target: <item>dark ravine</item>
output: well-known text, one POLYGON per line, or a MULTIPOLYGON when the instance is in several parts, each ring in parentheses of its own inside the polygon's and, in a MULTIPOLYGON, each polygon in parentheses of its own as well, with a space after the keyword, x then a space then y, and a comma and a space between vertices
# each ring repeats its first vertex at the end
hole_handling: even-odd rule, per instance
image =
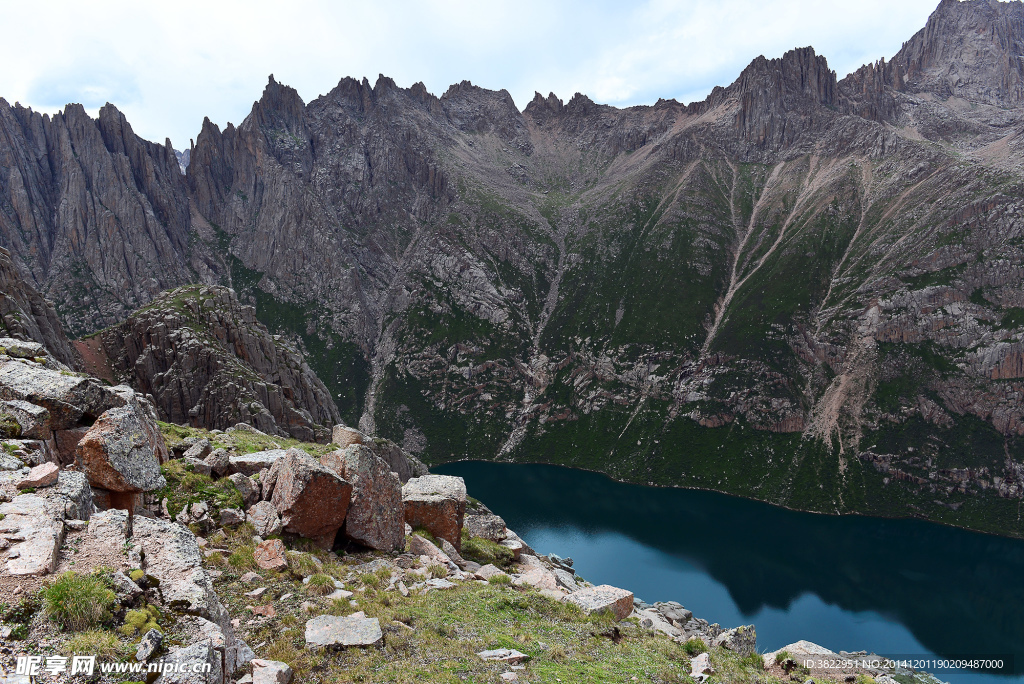
POLYGON ((244 122, 221 129, 207 119, 184 163, 170 146, 141 141, 111 104, 93 121, 77 104, 52 117, 0 102, 0 239, 76 336, 115 324, 168 288, 190 283, 232 286, 268 327, 300 344, 345 421, 394 440, 431 463, 474 457, 556 462, 590 468, 632 481, 718 489, 805 510, 915 516, 1021 537, 1024 488, 1024 224, 1022 220, 1024 7, 1019 3, 945 0, 898 54, 839 79, 810 47, 752 61, 735 82, 697 103, 615 109, 577 94, 568 101, 539 95, 520 112, 508 94, 459 83, 437 98, 419 83, 405 90, 383 75, 375 84, 348 78, 309 104, 273 77, 244 122))

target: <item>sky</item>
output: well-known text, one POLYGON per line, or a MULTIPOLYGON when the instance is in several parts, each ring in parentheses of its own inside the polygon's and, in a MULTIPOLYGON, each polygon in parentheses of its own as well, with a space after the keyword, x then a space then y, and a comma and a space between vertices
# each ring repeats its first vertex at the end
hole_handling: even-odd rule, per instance
POLYGON ((207 115, 217 125, 242 122, 270 76, 296 89, 306 102, 330 91, 345 75, 374 81, 382 73, 404 88, 420 81, 437 96, 462 79, 490 89, 507 89, 521 110, 537 91, 569 100, 576 91, 615 106, 651 104, 662 98, 688 102, 703 99, 715 85, 729 85, 755 56, 778 57, 792 47, 814 46, 841 78, 864 63, 891 57, 925 22, 939 0, 649 0, 641 2, 598 0, 378 0, 357 2, 317 0, 265 1, 173 0, 26 3, 20 0, 0 0, 3 25, 0 43, 0 98, 52 114, 71 101, 83 104, 92 115, 107 101, 122 110, 138 135, 161 143, 169 137, 177 149, 186 149, 207 115))

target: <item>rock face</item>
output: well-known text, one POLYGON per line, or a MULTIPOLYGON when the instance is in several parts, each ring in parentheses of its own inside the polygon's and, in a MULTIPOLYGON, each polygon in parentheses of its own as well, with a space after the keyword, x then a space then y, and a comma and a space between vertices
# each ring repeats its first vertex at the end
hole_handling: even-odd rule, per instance
POLYGON ((435 475, 428 475, 411 479, 401 488, 405 522, 415 528, 419 527, 427 530, 436 537, 449 541, 457 550, 461 550, 461 533, 463 525, 467 499, 466 489, 464 480, 458 477, 435 475))
MULTIPOLYGON (((165 486, 166 482, 160 471, 160 462, 157 455, 158 446, 153 443, 154 433, 145 429, 146 416, 141 415, 137 407, 129 405, 123 407, 111 409, 103 413, 78 444, 78 460, 92 485, 112 491, 129 493, 151 491, 165 486)), ((163 445, 162 437, 156 431, 155 438, 163 445)))
POLYGON ((387 551, 403 549, 405 537, 404 528, 402 486, 397 475, 368 447, 356 444, 343 449, 329 453, 321 458, 321 463, 352 485, 351 498, 342 532, 348 538, 370 548, 387 551))
POLYGON ((45 299, 31 283, 31 276, 20 273, 8 250, 0 248, 0 336, 38 342, 58 360, 70 368, 80 367, 81 359, 64 332, 53 305, 45 299))
POLYGON ((273 488, 271 501, 281 516, 281 521, 286 531, 313 539, 330 536, 333 543, 333 536, 345 521, 352 492, 352 485, 299 449, 289 449, 283 457, 276 461, 267 478, 273 488))
POLYGON ((254 308, 240 304, 233 290, 227 288, 189 286, 164 293, 147 306, 131 314, 125 322, 102 333, 102 348, 117 376, 141 392, 152 396, 163 419, 177 423, 222 430, 240 423, 248 423, 265 433, 289 436, 305 441, 328 440, 328 428, 340 420, 340 414, 328 390, 307 364, 300 353, 257 321, 254 308))
MULTIPOLYGON (((172 148, 140 141, 112 106, 92 120, 77 105, 52 118, 0 102, 0 241, 42 294, 58 299, 57 312, 75 335, 110 325, 163 290, 188 282, 231 284, 279 332, 301 342, 346 422, 432 463, 462 458, 559 459, 572 464, 602 445, 593 466, 634 481, 721 489, 794 507, 837 512, 886 512, 944 519, 967 498, 993 513, 970 518, 1019 536, 996 512, 1007 500, 1024 498, 1024 455, 1016 445, 1024 432, 1022 193, 1024 158, 1021 4, 946 0, 897 54, 838 80, 823 57, 808 47, 754 60, 734 82, 689 105, 667 100, 626 110, 597 104, 584 95, 537 97, 520 113, 508 94, 459 83, 437 98, 423 87, 347 79, 309 104, 273 77, 243 123, 222 129, 205 120, 183 177, 172 148), (711 450, 746 456, 696 462, 691 445, 698 438, 711 450), (795 487, 812 462, 816 471, 844 474, 795 487)), ((223 391, 215 403, 225 407, 244 395, 223 391)), ((184 415, 200 404, 192 395, 180 401, 184 415)))

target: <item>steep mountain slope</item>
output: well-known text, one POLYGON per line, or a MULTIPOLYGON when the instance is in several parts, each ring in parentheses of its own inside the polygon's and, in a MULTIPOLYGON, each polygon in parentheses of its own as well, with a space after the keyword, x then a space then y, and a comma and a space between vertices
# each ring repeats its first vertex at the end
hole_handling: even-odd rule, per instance
POLYGON ((81 360, 64 332, 52 303, 44 299, 18 268, 7 250, 0 248, 0 336, 41 343, 58 361, 74 369, 81 365, 81 360))
POLYGON ((578 94, 567 102, 539 95, 520 113, 508 94, 459 83, 437 98, 419 84, 405 90, 383 76, 373 85, 347 78, 308 105, 273 77, 245 121, 222 130, 205 120, 182 177, 172 149, 139 141, 109 105, 94 123, 73 107, 53 119, 2 105, 0 237, 48 291, 90 288, 57 307, 75 332, 102 325, 162 288, 188 281, 230 284, 268 326, 299 341, 347 420, 391 438, 431 462, 467 457, 547 460, 585 466, 631 480, 721 489, 799 508, 917 515, 1020 536, 1024 478, 1024 281, 1022 56, 1024 5, 986 0, 942 1, 926 26, 890 61, 866 66, 841 81, 810 47, 753 61, 733 83, 698 103, 615 109, 578 94), (43 220, 72 199, 103 211, 43 220), (127 249, 103 242, 114 228, 128 236, 127 249))

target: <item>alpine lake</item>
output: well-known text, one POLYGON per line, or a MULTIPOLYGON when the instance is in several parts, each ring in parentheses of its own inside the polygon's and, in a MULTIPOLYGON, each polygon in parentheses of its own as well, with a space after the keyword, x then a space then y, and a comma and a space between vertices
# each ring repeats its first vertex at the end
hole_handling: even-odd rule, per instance
POLYGON ((649 487, 620 483, 601 474, 550 465, 463 461, 432 468, 433 472, 464 477, 470 495, 484 502, 539 553, 572 557, 577 574, 595 584, 609 584, 631 590, 643 602, 678 601, 699 617, 726 627, 755 624, 759 652, 773 651, 798 640, 809 640, 834 651, 860 651, 901 658, 1013 657, 1012 674, 932 670, 942 681, 998 684, 1024 682, 1024 542, 916 520, 822 515, 792 511, 759 502, 708 491, 649 487))

